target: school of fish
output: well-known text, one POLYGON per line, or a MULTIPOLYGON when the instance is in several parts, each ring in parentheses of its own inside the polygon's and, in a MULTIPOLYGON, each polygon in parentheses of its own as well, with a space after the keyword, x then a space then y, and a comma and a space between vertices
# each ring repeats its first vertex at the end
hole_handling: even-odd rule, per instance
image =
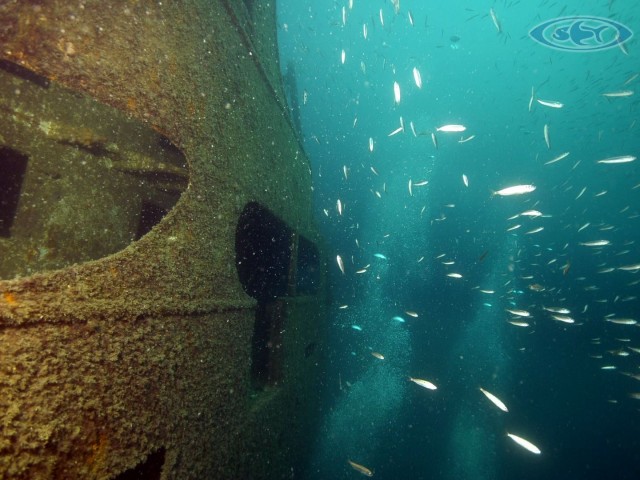
MULTIPOLYGON (((578 107, 552 88, 553 80, 548 79, 522 91, 519 121, 531 144, 538 170, 553 178, 553 183, 526 172, 507 181, 493 177, 489 171, 484 179, 461 171, 455 171, 456 185, 463 191, 485 191, 486 205, 508 206, 514 213, 503 221, 504 233, 518 238, 521 246, 510 265, 510 272, 527 286, 520 291, 508 277, 500 284, 472 283, 474 265, 459 264, 454 252, 430 252, 416 259, 416 265, 439 274, 443 283, 491 298, 503 298, 510 307, 500 311, 513 333, 553 329, 563 335, 571 335, 573 330, 597 324, 603 335, 591 338, 593 371, 618 371, 630 380, 627 398, 612 398, 611 402, 640 400, 640 384, 632 385, 640 379, 640 336, 635 316, 640 307, 636 291, 640 288, 640 251, 632 235, 620 240, 618 233, 624 223, 640 221, 640 203, 633 204, 630 198, 639 199, 640 177, 622 196, 629 203, 616 205, 606 214, 590 214, 589 203, 607 197, 608 191, 616 188, 614 180, 601 186, 584 183, 576 173, 588 163, 609 179, 632 172, 638 152, 630 143, 615 151, 595 151, 592 157, 578 156, 580 138, 573 143, 563 131, 562 114, 578 107), (580 218, 566 216, 551 199, 560 194, 568 194, 576 204, 582 205, 580 218), (598 296, 610 276, 616 276, 625 286, 615 297, 598 296), (578 288, 588 299, 576 305, 567 291, 578 288), (597 274, 586 274, 585 264, 594 264, 597 274), (524 262, 525 251, 536 259, 534 264, 524 262), (552 234, 567 240, 560 243, 550 239, 552 234)), ((363 154, 354 165, 341 167, 343 182, 370 182, 372 205, 390 195, 405 195, 408 205, 418 205, 416 219, 434 225, 447 221, 447 210, 455 209, 455 203, 443 204, 439 213, 430 217, 424 194, 433 185, 428 175, 404 178, 403 191, 388 191, 392 173, 379 166, 377 150, 390 142, 410 141, 421 142, 428 158, 437 160, 438 151, 459 147, 461 155, 469 155, 467 148, 482 141, 485 135, 477 119, 466 117, 464 111, 452 112, 449 118, 413 118, 400 115, 405 104, 429 93, 429 80, 438 72, 430 72, 428 59, 412 58, 413 64, 406 65, 407 74, 390 58, 380 58, 379 67, 390 71, 385 97, 398 120, 385 125, 385 134, 365 134, 357 140, 363 154)), ((553 448, 553 438, 538 430, 520 435, 520 419, 527 415, 516 407, 526 403, 482 378, 483 385, 472 386, 488 408, 492 406, 518 434, 506 432, 506 438, 529 453, 540 456, 542 448, 553 448), (511 411, 502 399, 495 392, 515 407, 511 411)), ((370 10, 369 21, 356 26, 364 41, 374 42, 379 34, 395 28, 413 29, 421 20, 400 5, 400 0, 391 0, 382 7, 360 6, 370 10)), ((345 277, 367 276, 374 262, 393 262, 393 252, 369 250, 371 243, 355 238, 356 252, 345 249, 334 252, 338 274, 345 277)), ((623 70, 618 85, 602 86, 596 102, 631 102, 639 76, 638 72, 623 70)), ((509 39, 508 23, 502 23, 499 6, 484 10, 468 8, 504 45, 509 39)), ((419 371, 406 373, 406 378, 427 395, 438 395, 448 383, 425 367, 419 371)), ((345 210, 344 198, 335 199, 335 215, 328 200, 323 210, 328 221, 353 222, 352 230, 358 232, 358 220, 350 217, 351 202, 345 210)), ((428 319, 430 314, 405 305, 398 307, 398 314, 380 320, 404 325, 428 319)), ((332 60, 346 68, 353 57, 360 58, 355 42, 332 54, 332 60)), ((365 476, 373 476, 373 469, 352 460, 359 452, 345 452, 348 467, 365 476)), ((354 1, 350 0, 339 8, 341 28, 349 30, 354 1)), ((368 360, 382 365, 394 359, 368 345, 368 360)), ((476 258, 479 265, 492 251, 483 247, 476 258)), ((611 128, 604 119, 597 140, 611 128)), ((351 324, 352 333, 357 336, 364 328, 351 324)), ((365 77, 370 67, 361 61, 360 70, 365 77)), ((493 309, 493 303, 484 301, 480 305, 493 309)), ((637 129, 635 123, 619 128, 637 129)), ((357 114, 352 122, 354 130, 358 122, 357 114)), ((392 233, 384 233, 380 243, 392 233)), ((629 54, 620 46, 621 55, 629 54)))

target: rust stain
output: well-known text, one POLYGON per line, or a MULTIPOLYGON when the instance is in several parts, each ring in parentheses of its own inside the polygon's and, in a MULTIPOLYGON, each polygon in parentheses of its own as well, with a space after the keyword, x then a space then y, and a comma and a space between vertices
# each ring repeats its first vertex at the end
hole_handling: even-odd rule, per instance
POLYGON ((17 302, 14 294, 9 292, 3 292, 3 298, 6 303, 10 305, 15 305, 17 302))
POLYGON ((86 460, 87 465, 94 468, 94 469, 99 466, 105 460, 108 447, 108 437, 106 433, 100 433, 96 442, 90 445, 90 453, 86 460))

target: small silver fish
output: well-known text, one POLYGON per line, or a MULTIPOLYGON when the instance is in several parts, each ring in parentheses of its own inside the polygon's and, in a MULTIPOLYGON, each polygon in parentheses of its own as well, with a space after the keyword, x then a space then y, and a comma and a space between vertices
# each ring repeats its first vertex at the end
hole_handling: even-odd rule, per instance
POLYGON ((549 165, 557 162, 567 157, 570 153, 571 152, 565 152, 563 153, 549 161, 543 164, 545 165, 549 165))
POLYGON ((596 163, 603 164, 619 164, 628 163, 632 162, 636 160, 636 157, 631 155, 623 155, 625 156, 612 157, 596 161, 598 162, 596 163))
POLYGON ((603 93, 602 96, 609 97, 609 98, 624 97, 632 96, 635 93, 631 90, 621 90, 623 91, 609 92, 603 93))
POLYGON ((500 23, 495 12, 494 12, 493 8, 490 8, 490 16, 494 25, 497 30, 497 32, 500 34, 502 32, 500 23))
POLYGON ((546 145, 547 145, 548 149, 550 149, 550 145, 549 128, 548 124, 545 124, 543 128, 543 132, 546 145))
POLYGON ((394 81, 393 90, 394 88, 394 98, 395 104, 399 104, 401 99, 401 94, 400 87, 397 81, 394 81))
POLYGON ((621 325, 635 325, 638 323, 637 320, 629 318, 607 318, 606 321, 616 324, 621 325))
POLYGON ((516 443, 527 450, 535 454, 541 454, 541 450, 535 445, 529 441, 521 437, 507 432, 507 436, 513 440, 516 443))
POLYGON ((593 240, 595 241, 580 242, 579 244, 583 246, 594 247, 610 245, 610 241, 608 240, 593 240))
POLYGON ((401 125, 400 127, 399 127, 388 134, 388 137, 394 136, 399 133, 405 130, 404 129, 401 125))
POLYGON ((564 104, 560 102, 556 101, 537 99, 536 100, 540 105, 546 106, 552 108, 558 109, 563 108, 564 104))
POLYGON ((506 405, 496 396, 480 387, 480 391, 495 405, 501 410, 508 413, 508 409, 506 405))
POLYGON ((437 386, 431 382, 427 380, 417 378, 409 377, 409 380, 424 388, 431 390, 436 390, 437 386))
POLYGON ((507 187, 502 189, 495 192, 494 191, 494 195, 505 196, 519 195, 532 192, 537 188, 533 185, 514 185, 516 186, 507 187))
POLYGON ((422 88, 422 80, 420 72, 417 68, 418 67, 414 67, 413 70, 413 75, 416 86, 420 89, 422 88))
POLYGON ((371 477, 373 476, 373 471, 368 468, 362 465, 357 463, 350 460, 348 460, 349 465, 355 470, 360 473, 366 476, 371 477))
POLYGON ((454 133, 459 132, 463 132, 467 129, 464 125, 454 124, 447 124, 449 125, 444 125, 440 127, 436 128, 436 131, 441 132, 452 132, 454 133))

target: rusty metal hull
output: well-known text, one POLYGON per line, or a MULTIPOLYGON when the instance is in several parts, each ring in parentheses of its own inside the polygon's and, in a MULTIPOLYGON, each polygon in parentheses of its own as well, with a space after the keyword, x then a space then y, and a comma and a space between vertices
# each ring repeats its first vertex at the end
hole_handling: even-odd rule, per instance
POLYGON ((0 371, 0 478, 27 478, 141 478, 289 478, 303 469, 318 415, 319 387, 323 382, 324 328, 327 304, 324 251, 312 218, 310 169, 287 114, 277 61, 274 2, 196 0, 184 2, 0 2, 0 53, 5 79, 14 78, 17 86, 0 94, 3 108, 12 113, 0 121, 0 144, 29 157, 13 223, 0 245, 0 371), (280 252, 257 250, 256 255, 283 266, 282 289, 260 293, 270 279, 248 285, 237 270, 258 237, 273 226, 283 240, 280 252), (126 143, 145 136, 127 127, 117 139, 85 97, 116 110, 113 125, 131 121, 148 127, 166 147, 164 160, 154 162, 126 143), (55 98, 82 97, 74 107, 66 106, 44 123, 13 97, 29 89, 55 88, 67 89, 55 98), (142 203, 152 200, 166 206, 166 215, 136 239, 142 203), (46 135, 44 141, 29 139, 29 128, 46 135), (155 195, 139 197, 135 187, 151 188, 155 195), (81 167, 94 160, 100 164, 84 176, 81 167), (175 148, 186 161, 182 167, 171 159, 175 148), (65 147, 53 157, 46 141, 65 147), (60 205, 73 201, 73 206, 60 215, 60 205), (110 180, 87 189, 97 177, 110 180), (115 180, 119 174, 136 181, 115 180))

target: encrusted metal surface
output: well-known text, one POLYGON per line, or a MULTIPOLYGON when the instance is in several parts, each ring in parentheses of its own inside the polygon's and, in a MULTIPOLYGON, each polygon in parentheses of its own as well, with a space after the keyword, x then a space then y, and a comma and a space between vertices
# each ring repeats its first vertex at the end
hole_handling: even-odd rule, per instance
MULTIPOLYGON (((84 153, 112 165, 100 174, 114 177, 98 183, 96 169, 85 177, 96 189, 95 207, 89 202, 61 221, 74 235, 63 235, 70 249, 106 223, 117 231, 119 218, 129 228, 139 209, 140 195, 113 178, 144 172, 155 181, 151 188, 167 189, 160 170, 171 170, 172 182, 188 184, 177 203, 151 231, 136 242, 124 237, 85 260, 68 255, 61 265, 55 263, 62 251, 43 251, 53 261, 39 264, 21 252, 41 272, 33 274, 14 260, 0 276, 0 324, 0 478, 111 478, 162 451, 162 478, 287 478, 304 466, 306 437, 316 425, 317 389, 321 382, 326 294, 322 275, 317 294, 282 299, 285 325, 281 346, 282 382, 255 391, 251 386, 251 353, 256 301, 245 293, 236 273, 234 245, 238 218, 246 204, 254 201, 271 211, 292 230, 322 247, 312 220, 310 169, 286 115, 276 59, 274 2, 189 1, 185 2, 94 2, 47 1, 39 3, 6 1, 0 3, 0 60, 21 66, 40 77, 114 108, 149 127, 176 146, 186 158, 188 170, 143 152, 101 130, 101 114, 80 130, 62 116, 50 115, 44 127, 50 139, 71 149, 43 162, 64 168, 84 153)), ((13 144, 8 121, 0 120, 0 145, 13 144)), ((0 240, 5 256, 17 255, 16 245, 0 240)), ((11 105, 11 91, 3 90, 1 105, 11 105)), ((50 146, 31 143, 28 149, 45 153, 50 146)), ((75 189, 78 196, 91 195, 91 188, 75 189)), ((91 103, 79 98, 79 112, 91 103)), ((67 183, 61 191, 74 192, 73 185, 67 183)), ((26 207, 21 196, 18 214, 26 207)))

